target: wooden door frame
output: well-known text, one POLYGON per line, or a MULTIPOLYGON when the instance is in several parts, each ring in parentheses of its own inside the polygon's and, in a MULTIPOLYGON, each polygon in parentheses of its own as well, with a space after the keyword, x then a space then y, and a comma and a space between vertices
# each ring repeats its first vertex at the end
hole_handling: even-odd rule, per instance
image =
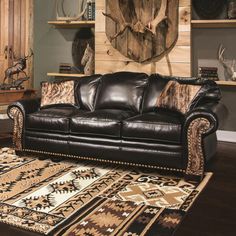
MULTIPOLYGON (((33 51, 33 37, 34 13, 34 4, 33 0, 26 0, 26 36, 27 34, 26 41, 26 45, 25 50, 26 54, 27 52, 29 53, 31 48, 33 51)), ((28 88, 33 88, 34 83, 33 70, 33 64, 34 56, 33 56, 29 58, 27 62, 27 72, 30 79, 28 83, 28 88)))
MULTIPOLYGON (((3 47, 2 48, 0 44, 0 49, 2 54, 1 59, 3 61, 2 66, 3 64, 4 69, 9 66, 9 63, 8 54, 6 59, 3 51, 5 50, 5 46, 8 46, 9 36, 9 29, 8 31, 9 20, 8 15, 4 14, 2 14, 0 21, 1 26, 0 28, 2 31, 1 30, 0 40, 2 41, 1 43, 3 47), (1 28, 2 27, 4 28, 1 28)), ((7 12, 9 11, 9 2, 10 1, 6 0, 2 2, 1 3, 0 15, 2 11, 7 12)), ((3 78, 0 78, 0 83, 3 82, 4 77, 4 73, 2 74, 3 78)), ((8 53, 8 48, 7 50, 7 55, 8 53)))

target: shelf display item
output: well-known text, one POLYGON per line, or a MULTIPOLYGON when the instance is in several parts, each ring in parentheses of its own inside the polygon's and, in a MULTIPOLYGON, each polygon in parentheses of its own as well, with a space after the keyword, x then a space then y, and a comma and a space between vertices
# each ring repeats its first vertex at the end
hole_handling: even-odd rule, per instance
POLYGON ((234 58, 230 64, 229 66, 229 64, 224 57, 224 53, 226 48, 225 49, 221 43, 218 50, 218 59, 219 61, 222 65, 224 67, 225 79, 227 81, 229 80, 236 81, 236 75, 235 66, 236 62, 234 58))
POLYGON ((95 43, 94 34, 93 30, 90 28, 81 28, 76 34, 72 44, 72 56, 74 68, 75 70, 76 68, 79 73, 83 73, 86 63, 84 64, 82 64, 82 59, 84 56, 87 45, 89 44, 90 46, 93 50, 94 52, 94 47, 95 43))
POLYGON ((207 67, 203 66, 205 67, 199 67, 199 77, 207 79, 211 79, 212 80, 217 81, 219 80, 218 73, 218 68, 216 67, 207 67))
POLYGON ((75 21, 82 20, 84 16, 87 9, 87 7, 86 0, 76 0, 72 5, 71 1, 61 0, 57 0, 56 3, 56 19, 60 21, 75 21), (77 8, 75 7, 73 7, 73 9, 69 9, 68 11, 67 7, 70 8, 70 6, 75 6, 73 5, 77 5, 77 8), (73 13, 70 12, 74 9, 77 9, 79 10, 73 14, 73 13))
POLYGON ((227 13, 228 11, 228 18, 231 19, 236 19, 236 1, 234 0, 229 0, 228 3, 227 7, 228 9, 227 13))
POLYGON ((226 2, 223 0, 193 0, 192 3, 194 9, 198 16, 202 19, 216 19, 221 15, 225 8, 226 2))
POLYGON ((81 63, 84 67, 84 74, 86 75, 90 75, 94 74, 95 71, 94 70, 95 66, 94 65, 95 61, 94 63, 94 51, 91 46, 90 46, 88 42, 84 52, 83 56, 81 60, 81 63))

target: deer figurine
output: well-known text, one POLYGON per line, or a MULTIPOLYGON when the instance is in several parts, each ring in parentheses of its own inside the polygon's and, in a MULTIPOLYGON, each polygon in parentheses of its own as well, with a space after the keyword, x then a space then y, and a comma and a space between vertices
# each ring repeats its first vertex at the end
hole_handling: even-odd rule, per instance
POLYGON ((224 57, 225 48, 224 48, 222 44, 220 44, 218 52, 218 58, 219 62, 223 65, 224 69, 225 78, 227 81, 230 80, 236 81, 236 72, 234 71, 235 63, 236 62, 234 58, 234 61, 233 59, 231 65, 228 64, 230 63, 227 63, 224 57))
POLYGON ((3 84, 5 84, 5 82, 7 79, 13 83, 14 82, 13 77, 15 75, 17 75, 17 80, 18 78, 19 73, 23 73, 25 76, 26 78, 27 76, 27 75, 25 71, 24 71, 26 68, 26 62, 32 55, 33 57, 33 51, 31 50, 30 54, 21 58, 18 59, 13 66, 10 67, 5 70, 5 76, 3 80, 3 84))

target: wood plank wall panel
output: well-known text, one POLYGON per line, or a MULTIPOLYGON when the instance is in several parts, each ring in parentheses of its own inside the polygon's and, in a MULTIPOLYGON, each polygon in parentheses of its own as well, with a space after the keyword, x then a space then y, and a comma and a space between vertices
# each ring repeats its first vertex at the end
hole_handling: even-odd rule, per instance
POLYGON ((2 83, 4 78, 4 72, 6 67, 7 69, 8 65, 8 61, 6 57, 5 59, 5 53, 4 53, 6 45, 7 47, 8 45, 8 38, 9 34, 8 29, 9 20, 5 13, 9 11, 9 2, 6 0, 0 0, 0 83, 2 83))
MULTIPOLYGON (((4 77, 4 72, 7 68, 16 62, 16 60, 30 53, 30 48, 34 49, 33 48, 33 0, 0 0, 0 69, 0 84, 4 77), (8 55, 6 60, 4 53, 5 46, 8 46, 8 55)), ((23 84, 27 88, 31 88, 33 84, 32 72, 33 68, 33 56, 27 62, 27 68, 26 70, 31 79, 23 84)))
MULTIPOLYGON (((25 0, 25 7, 26 11, 25 16, 25 24, 26 22, 25 31, 26 36, 25 43, 25 50, 27 56, 30 52, 32 48, 33 51, 33 28, 34 24, 33 19, 34 5, 34 1, 32 0, 25 0)), ((29 88, 33 88, 33 80, 34 82, 33 73, 33 64, 34 56, 33 56, 29 58, 27 62, 27 72, 30 78, 30 79, 27 84, 28 89, 29 88)))
POLYGON ((95 38, 95 69, 96 73, 104 73, 120 71, 139 71, 147 73, 159 73, 167 75, 186 76, 191 76, 191 32, 190 11, 191 7, 190 0, 179 0, 179 34, 177 42, 175 46, 168 55, 164 57, 158 61, 154 61, 150 63, 137 63, 124 56, 115 49, 113 48, 111 44, 107 38, 105 31, 105 18, 102 14, 106 8, 105 4, 105 0, 96 0, 96 15, 95 38))
POLYGON ((24 49, 25 33, 23 21, 23 18, 24 14, 21 14, 21 0, 14 0, 13 3, 13 9, 15 9, 11 12, 13 15, 13 28, 10 27, 10 30, 13 30, 13 43, 11 43, 11 46, 14 53, 15 59, 19 59, 18 58, 23 56, 24 54, 24 52, 21 56, 21 46, 23 50, 24 49))

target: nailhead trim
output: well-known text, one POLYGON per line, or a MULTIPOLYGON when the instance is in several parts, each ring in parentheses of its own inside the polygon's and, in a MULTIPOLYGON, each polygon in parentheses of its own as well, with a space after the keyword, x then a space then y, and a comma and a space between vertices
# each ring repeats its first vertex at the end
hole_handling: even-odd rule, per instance
POLYGON ((17 150, 16 148, 16 151, 30 152, 42 154, 57 156, 64 157, 74 158, 79 159, 92 161, 96 161, 108 163, 123 165, 134 166, 141 167, 158 169, 163 170, 180 172, 184 173, 185 171, 186 170, 175 168, 171 168, 158 166, 142 164, 128 162, 118 161, 106 160, 97 158, 89 157, 84 157, 73 155, 58 153, 49 152, 36 150, 29 149, 17 150))

